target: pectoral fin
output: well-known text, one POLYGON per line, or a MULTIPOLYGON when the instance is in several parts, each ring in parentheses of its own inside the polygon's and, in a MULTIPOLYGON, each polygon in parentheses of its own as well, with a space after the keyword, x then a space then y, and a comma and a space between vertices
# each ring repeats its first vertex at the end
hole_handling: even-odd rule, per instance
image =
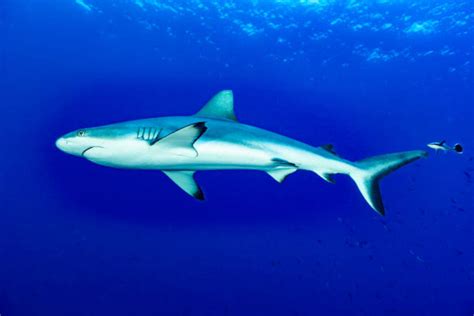
POLYGON ((194 175, 195 171, 163 171, 170 179, 184 191, 195 198, 199 200, 204 200, 204 195, 201 189, 195 180, 194 175))
POLYGON ((163 138, 160 139, 151 145, 158 150, 166 151, 173 154, 181 156, 193 157, 197 157, 198 153, 195 148, 194 144, 202 135, 207 129, 204 122, 197 122, 179 129, 163 138))

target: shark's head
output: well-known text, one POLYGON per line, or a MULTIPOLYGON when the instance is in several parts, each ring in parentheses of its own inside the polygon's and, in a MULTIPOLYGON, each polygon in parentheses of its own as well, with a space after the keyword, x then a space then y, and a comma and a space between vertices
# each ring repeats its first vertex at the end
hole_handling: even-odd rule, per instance
POLYGON ((66 134, 56 140, 56 146, 62 151, 66 153, 99 162, 116 154, 117 148, 121 143, 123 149, 123 141, 129 139, 129 136, 126 130, 117 126, 105 126, 101 127, 87 128, 77 130, 66 134))
POLYGON ((102 137, 98 137, 96 129, 81 129, 66 134, 56 140, 56 146, 62 151, 69 154, 77 156, 83 156, 89 151, 96 149, 101 149, 105 148, 106 143, 102 137))
POLYGON ((186 119, 183 127, 179 117, 157 118, 118 123, 96 127, 77 130, 64 135, 56 140, 56 146, 62 151, 71 155, 82 157, 92 162, 109 167, 140 169, 155 169, 175 165, 177 160, 197 157, 198 153, 194 144, 207 129, 205 122, 186 119))

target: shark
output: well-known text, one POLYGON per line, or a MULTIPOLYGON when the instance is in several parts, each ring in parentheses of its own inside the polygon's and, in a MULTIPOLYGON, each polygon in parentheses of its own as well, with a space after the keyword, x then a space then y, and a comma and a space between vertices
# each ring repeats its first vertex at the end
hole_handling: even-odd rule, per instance
POLYGON ((234 111, 234 99, 232 90, 223 90, 216 94, 195 115, 185 116, 172 116, 141 119, 88 128, 84 128, 67 133, 56 140, 56 146, 63 152, 86 159, 102 166, 125 169, 160 170, 185 192, 198 200, 204 200, 204 193, 194 177, 197 171, 232 169, 245 170, 259 170, 265 172, 281 184, 290 174, 300 170, 314 172, 327 182, 334 183, 334 175, 341 174, 351 177, 368 205, 380 215, 385 215, 385 210, 381 195, 379 181, 385 176, 401 167, 427 155, 425 151, 416 150, 379 155, 356 161, 350 161, 340 157, 331 144, 315 147, 282 135, 239 122, 234 111))

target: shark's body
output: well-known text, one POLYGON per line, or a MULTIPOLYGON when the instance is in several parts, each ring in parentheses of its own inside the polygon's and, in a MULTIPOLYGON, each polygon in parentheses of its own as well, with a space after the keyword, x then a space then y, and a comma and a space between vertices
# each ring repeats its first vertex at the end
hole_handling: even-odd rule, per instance
POLYGON ((357 162, 351 162, 341 158, 334 153, 331 145, 314 147, 284 136, 237 122, 233 109, 233 97, 231 91, 222 91, 209 101, 203 109, 193 116, 164 117, 131 121, 72 132, 58 139, 57 146, 63 151, 83 157, 98 164, 116 168, 161 170, 186 192, 198 199, 204 199, 202 191, 194 179, 194 172, 201 170, 242 169, 261 170, 266 172, 279 182, 283 181, 288 175, 298 170, 306 170, 313 171, 329 182, 333 182, 332 174, 346 174, 352 177, 369 205, 380 214, 385 214, 377 182, 381 177, 398 168, 425 155, 424 151, 414 151, 384 155, 357 162))

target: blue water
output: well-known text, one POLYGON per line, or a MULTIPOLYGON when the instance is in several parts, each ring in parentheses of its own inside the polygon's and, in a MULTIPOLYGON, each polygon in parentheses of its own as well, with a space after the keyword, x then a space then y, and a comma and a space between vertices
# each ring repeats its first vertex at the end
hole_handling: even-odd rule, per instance
POLYGON ((124 0, 0 1, 0 106, 1 110, 0 235, 0 315, 472 315, 474 308, 474 212, 472 182, 474 175, 474 80, 473 76, 474 4, 471 0, 457 1, 350 0, 185 1, 124 0), (220 89, 233 89, 238 120, 283 134, 316 146, 332 142, 340 156, 355 160, 382 153, 425 148, 430 141, 462 142, 466 153, 434 155, 403 168, 382 181, 382 191, 388 215, 381 217, 368 207, 350 179, 341 175, 334 186, 307 172, 296 172, 280 185, 261 171, 228 171, 200 172, 197 177, 208 198, 203 204, 186 196, 160 172, 111 170, 63 153, 54 147, 55 138, 74 129, 127 120, 164 115, 187 115, 195 112, 220 89))

